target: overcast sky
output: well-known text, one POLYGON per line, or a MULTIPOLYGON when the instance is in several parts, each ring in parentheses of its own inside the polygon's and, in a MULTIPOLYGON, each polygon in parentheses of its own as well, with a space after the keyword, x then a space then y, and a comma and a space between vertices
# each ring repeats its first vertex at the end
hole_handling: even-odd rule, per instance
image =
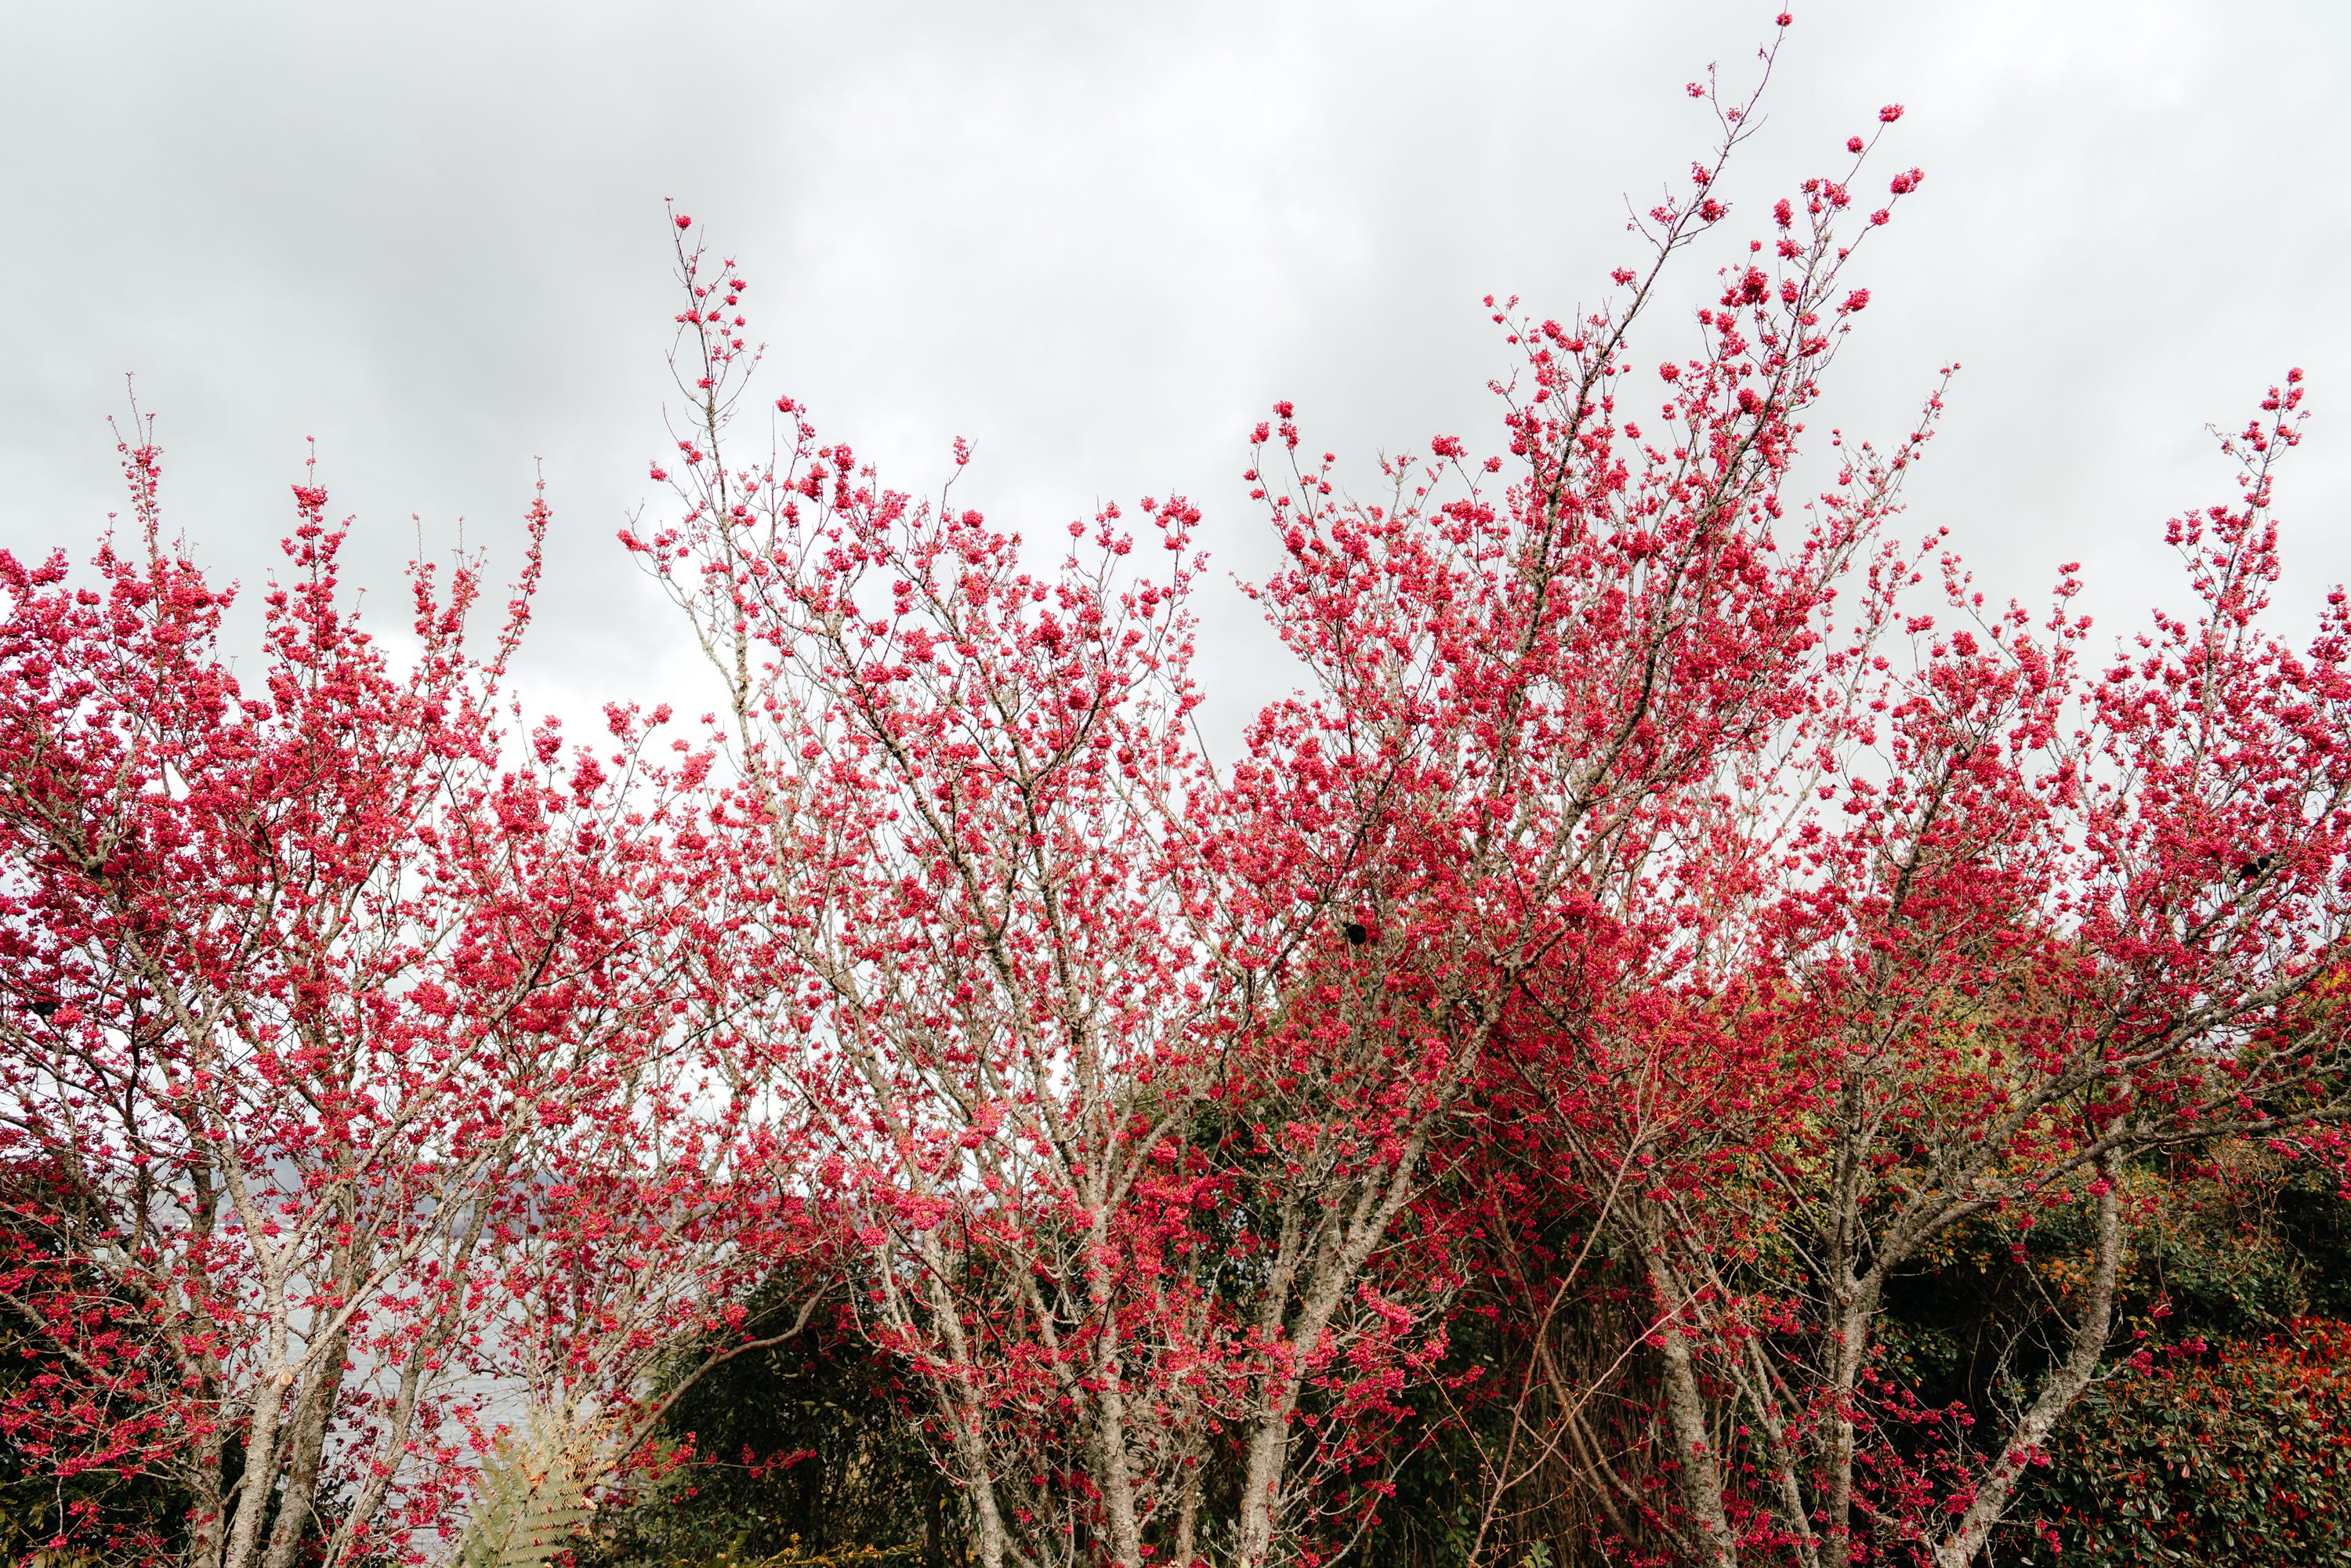
MULTIPOLYGON (((1489 378, 1510 363, 1478 298, 1517 292, 1541 313, 1566 315, 1629 256, 1621 200, 1680 178, 1708 129, 1679 88, 1711 61, 1745 82, 1770 4, 1014 5, 206 4, 9 5, 0 26, 0 546, 87 550, 118 497, 108 428, 128 370, 162 423, 169 514, 222 572, 255 583, 268 571, 308 435, 379 602, 422 536, 437 551, 465 532, 508 561, 538 457, 559 521, 528 682, 542 704, 682 695, 675 630, 612 540, 660 448, 672 287, 661 200, 674 196, 751 276, 770 379, 908 488, 933 489, 957 434, 978 451, 956 494, 1038 538, 1101 500, 1183 490, 1206 505, 1218 563, 1247 575, 1265 561, 1239 481, 1249 425, 1279 396, 1354 471, 1442 432, 1498 446, 1489 378)), ((2282 486, 2295 610, 2351 572, 2351 336, 2343 307, 2351 7, 2333 3, 1801 0, 1761 136, 1732 182, 1740 235, 1889 100, 1907 105, 1876 178, 1917 162, 1929 179, 1863 258, 1874 302, 1838 371, 1833 422, 1892 437, 1946 360, 1963 361, 1945 432, 1912 489, 1911 527, 1946 525, 1996 592, 2039 594, 2062 559, 2085 559, 2103 625, 2120 632, 2176 590, 2161 519, 2231 489, 2204 427, 2240 423, 2288 364, 2308 367, 2316 418, 2282 486)), ((1243 605, 1219 592, 1204 641, 1219 730, 1285 681, 1243 605)), ((1708 278, 1696 269, 1635 348, 1684 354, 1708 278)))

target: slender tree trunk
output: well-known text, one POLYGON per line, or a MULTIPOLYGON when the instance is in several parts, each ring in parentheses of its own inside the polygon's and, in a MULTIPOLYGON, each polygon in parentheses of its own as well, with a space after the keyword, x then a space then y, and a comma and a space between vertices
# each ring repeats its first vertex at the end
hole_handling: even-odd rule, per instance
POLYGON ((264 1568, 292 1568, 315 1503, 327 1430, 339 1396, 348 1347, 348 1333, 339 1330, 328 1343, 322 1367, 298 1402, 288 1425, 287 1478, 265 1554, 264 1568))
MULTIPOLYGON (((452 1342, 465 1321, 461 1312, 445 1310, 429 1330, 411 1345, 402 1365, 391 1412, 381 1427, 372 1458, 360 1487, 329 1540, 322 1559, 323 1568, 340 1568, 354 1557, 388 1494, 413 1426, 430 1367, 452 1342)), ((453 1280, 463 1279, 486 1229, 490 1213, 487 1202, 475 1201, 460 1242, 444 1262, 444 1276, 453 1280)), ((493 1157, 500 1168, 511 1155, 519 1133, 510 1126, 493 1157)))
POLYGON ((1326 1238, 1311 1251, 1301 1309, 1285 1338, 1289 1354, 1278 1374, 1280 1381, 1262 1402, 1249 1441, 1238 1526, 1236 1561, 1239 1568, 1260 1568, 1270 1561, 1288 1462, 1290 1425, 1309 1364, 1321 1347, 1338 1308, 1411 1194, 1413 1176, 1426 1142, 1433 1112, 1405 1143, 1384 1184, 1362 1187, 1353 1213, 1343 1221, 1335 1238, 1326 1238))
MULTIPOLYGON (((225 1499, 224 1495, 223 1474, 225 1448, 221 1433, 216 1428, 199 1440, 195 1463, 191 1468, 191 1521, 190 1560, 195 1568, 217 1568, 224 1544, 225 1499)), ((207 1406, 216 1407, 216 1401, 206 1399, 207 1406)))
MULTIPOLYGON (((327 1430, 334 1416, 349 1351, 348 1325, 331 1333, 315 1377, 298 1403, 290 1423, 287 1480, 265 1555, 265 1568, 291 1568, 315 1505, 327 1430)), ((371 1248, 346 1241, 332 1255, 332 1272, 340 1298, 347 1301, 361 1288, 371 1248)), ((337 1208, 349 1235, 358 1218, 353 1195, 347 1184, 338 1195, 337 1208)), ((348 1182, 348 1156, 344 1167, 348 1182)))
POLYGON ((968 1410, 957 1409, 953 1413, 956 1423, 955 1448, 965 1473, 967 1491, 973 1514, 979 1568, 1003 1568, 1008 1559, 1008 1535, 998 1501, 983 1440, 968 1410))
POLYGON ((1096 1399, 1095 1435, 1095 1465, 1115 1568, 1141 1568, 1144 1562, 1133 1482, 1126 1449, 1123 1391, 1114 1354, 1105 1358, 1101 1375, 1104 1385, 1096 1399))
POLYGON ((1833 1352, 1831 1396, 1834 1402, 1827 1469, 1828 1494, 1822 1508, 1830 1560, 1842 1562, 1851 1538, 1855 1473, 1859 1436, 1854 1403, 1881 1301, 1886 1261, 1881 1260, 1862 1281, 1855 1281, 1842 1264, 1833 1289, 1838 1318, 1833 1352))
MULTIPOLYGON (((210 1424, 198 1441, 191 1484, 193 1521, 190 1557, 196 1568, 218 1568, 225 1542, 227 1501, 224 1476, 227 1437, 218 1424, 210 1424)), ((215 1228, 214 1216, 214 1193, 208 1171, 200 1166, 191 1173, 190 1211, 193 1236, 208 1243, 215 1228)), ((193 1367, 202 1408, 219 1409, 223 1371, 215 1354, 205 1352, 193 1367)), ((184 1118, 182 1124, 193 1142, 201 1133, 201 1124, 184 1118)), ((183 1287, 181 1305, 197 1311, 203 1304, 183 1287)))
POLYGON ((1968 1568, 1982 1551, 1991 1531, 2001 1521, 2032 1456, 2094 1376, 2111 1333, 2115 1293, 2125 1249, 2116 1166, 2110 1155, 2098 1166, 2102 1190, 2097 1197, 2097 1240, 2093 1276, 2087 1300, 2074 1330, 2066 1360, 2050 1374, 2034 1402, 2011 1432, 1997 1460, 1991 1466, 1956 1529, 1934 1548, 1937 1568, 1968 1568))
POLYGON ((1184 1469, 1170 1559, 1173 1568, 1194 1568, 1196 1551, 1197 1521, 1201 1500, 1201 1487, 1197 1448, 1195 1443, 1188 1445, 1183 1462, 1184 1469))
MULTIPOLYGON (((1003 1568, 1010 1553, 1008 1532, 998 1503, 984 1427, 985 1416, 970 1381, 972 1354, 947 1285, 949 1264, 935 1231, 924 1233, 920 1247, 929 1280, 930 1308, 953 1367, 963 1369, 952 1376, 930 1378, 935 1403, 951 1431, 953 1449, 972 1509, 981 1568, 1003 1568)), ((906 1317, 898 1326, 912 1329, 912 1320, 906 1317)), ((894 1310, 904 1315, 908 1310, 900 1303, 894 1310)))
POLYGON ((245 1469, 240 1479, 238 1500, 221 1556, 223 1568, 253 1568, 258 1547, 260 1520, 275 1489, 278 1466, 277 1446, 284 1409, 285 1374, 266 1369, 259 1378, 244 1448, 245 1469))
POLYGON ((1723 1457, 1712 1442, 1704 1395, 1684 1322, 1684 1306, 1690 1298, 1667 1256, 1667 1223, 1646 1201, 1635 1204, 1630 1234, 1644 1263, 1661 1319, 1657 1326, 1666 1421, 1673 1438, 1672 1459, 1694 1542, 1708 1568, 1729 1568, 1738 1562, 1736 1537, 1728 1519, 1723 1457))
MULTIPOLYGON (((1674 1458, 1687 1508, 1710 1568, 1731 1568, 1738 1561, 1735 1537, 1725 1512, 1721 1457, 1711 1443, 1703 1397, 1687 1337, 1677 1321, 1669 1321, 1661 1331, 1665 1398, 1667 1419, 1675 1439, 1674 1458)), ((1665 1281, 1659 1281, 1661 1305, 1672 1304, 1665 1281)))
POLYGON ((1261 1568, 1270 1558, 1275 1511, 1279 1502, 1279 1485, 1287 1458, 1288 1416, 1286 1400, 1280 1415, 1262 1416, 1251 1433, 1247 1452, 1242 1506, 1238 1521, 1236 1563, 1242 1568, 1261 1568))

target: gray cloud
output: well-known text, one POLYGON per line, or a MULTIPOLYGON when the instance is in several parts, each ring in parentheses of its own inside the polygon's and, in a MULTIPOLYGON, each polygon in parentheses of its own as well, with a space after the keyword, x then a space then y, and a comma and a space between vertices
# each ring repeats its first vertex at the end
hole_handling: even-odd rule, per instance
MULTIPOLYGON (((674 195, 750 272, 773 378, 905 486, 928 489, 958 433, 981 455, 959 493, 1039 537, 1102 499, 1183 489, 1207 505, 1219 561, 1246 573, 1263 561, 1238 479, 1248 426, 1275 396, 1297 399, 1313 441, 1357 465, 1442 431, 1492 442, 1488 379, 1510 362, 1476 299, 1491 289, 1563 315, 1626 256, 1621 197, 1677 178, 1707 129, 1677 89, 1711 58, 1742 80, 1770 8, 1731 4, 1101 7, 524 5, 380 7, 144 5, 10 8, 0 37, 0 544, 85 549, 115 500, 106 426, 128 369, 162 420, 171 513, 222 570, 253 582, 267 571, 308 435, 339 507, 359 512, 355 570, 382 594, 418 539, 444 548, 459 517, 507 562, 538 455, 559 526, 528 682, 544 702, 665 694, 684 678, 673 629, 611 540, 660 444, 669 262, 659 202, 674 195)), ((1923 164, 1928 186, 1864 258, 1876 302, 1841 371, 1834 421, 1893 435, 1945 360, 1964 361, 1946 431, 1912 492, 1915 523, 1947 524, 1995 593, 2037 593, 2062 559, 2091 563, 2094 606, 2112 629, 2172 590, 2160 519, 2229 489, 2202 427, 2237 423, 2288 363, 2310 368, 2319 421, 2283 485, 2295 607, 2351 571, 2351 443, 2331 434, 2351 387, 2351 333, 2328 301, 2351 216, 2337 191, 2351 136, 2333 100, 2351 16, 2330 4, 2011 4, 1910 8, 1845 0, 1801 6, 1763 134, 1733 190, 1752 216, 1892 99, 1908 104, 1886 165, 1923 164)), ((1224 727, 1280 680, 1244 606, 1214 600, 1206 670, 1224 727)), ((1662 313, 1644 341, 1663 356, 1688 342, 1683 319, 1662 313)))

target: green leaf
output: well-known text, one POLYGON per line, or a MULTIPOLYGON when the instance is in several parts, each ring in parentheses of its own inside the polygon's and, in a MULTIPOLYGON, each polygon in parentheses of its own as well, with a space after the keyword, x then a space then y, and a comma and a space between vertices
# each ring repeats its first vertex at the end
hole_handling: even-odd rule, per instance
POLYGON ((592 1516, 587 1495, 594 1479, 585 1437, 552 1417, 534 1416, 528 1438, 505 1438, 483 1466, 478 1510, 460 1545, 457 1560, 462 1568, 542 1568, 592 1516))

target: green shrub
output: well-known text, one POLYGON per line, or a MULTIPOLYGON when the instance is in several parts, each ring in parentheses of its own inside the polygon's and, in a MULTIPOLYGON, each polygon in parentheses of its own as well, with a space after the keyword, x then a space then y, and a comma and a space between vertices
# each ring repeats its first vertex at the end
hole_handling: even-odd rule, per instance
POLYGON ((2067 1566, 2233 1563, 2247 1568, 2303 1568, 2351 1562, 2351 1323, 2303 1319, 2283 1333, 2206 1354, 2125 1369, 2085 1397, 2053 1438, 2038 1486, 2042 1536, 2032 1542, 2030 1561, 2067 1566))

